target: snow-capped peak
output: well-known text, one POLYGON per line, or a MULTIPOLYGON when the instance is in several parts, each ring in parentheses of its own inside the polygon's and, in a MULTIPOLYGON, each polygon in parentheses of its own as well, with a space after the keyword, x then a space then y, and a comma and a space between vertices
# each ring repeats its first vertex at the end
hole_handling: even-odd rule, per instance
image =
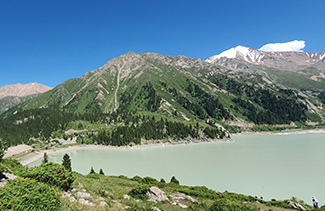
POLYGON ((213 56, 207 59, 206 61, 210 63, 213 63, 214 61, 223 57, 230 58, 234 58, 241 57, 248 62, 254 63, 259 62, 260 62, 263 57, 264 57, 263 53, 258 50, 252 49, 244 46, 240 46, 240 45, 238 46, 225 51, 218 55, 213 56))

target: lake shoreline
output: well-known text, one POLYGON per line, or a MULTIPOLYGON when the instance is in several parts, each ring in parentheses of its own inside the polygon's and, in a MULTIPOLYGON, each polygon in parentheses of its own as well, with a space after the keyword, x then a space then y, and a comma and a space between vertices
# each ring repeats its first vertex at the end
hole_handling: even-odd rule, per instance
POLYGON ((25 166, 43 157, 44 153, 51 154, 58 152, 65 152, 77 150, 88 149, 110 150, 115 150, 136 149, 143 149, 161 147, 165 147, 183 145, 195 144, 210 143, 223 143, 232 142, 234 141, 230 138, 226 138, 228 139, 206 140, 202 140, 180 141, 173 141, 157 143, 151 143, 139 145, 127 146, 117 146, 105 145, 85 144, 87 145, 78 144, 62 148, 54 148, 46 150, 42 150, 37 152, 31 152, 24 156, 19 159, 18 159, 20 163, 24 166, 25 166))
MULTIPOLYGON (((51 154, 58 152, 64 152, 83 149, 93 149, 110 150, 114 149, 118 150, 131 149, 141 149, 159 147, 164 147, 182 145, 194 144, 209 143, 225 143, 234 141, 232 138, 226 138, 228 139, 212 140, 201 140, 179 141, 173 141, 153 143, 149 143, 140 145, 128 146, 122 146, 100 145, 90 144, 84 145, 78 144, 66 147, 60 148, 54 148, 46 150, 42 150, 37 152, 30 152, 26 155, 18 159, 21 163, 21 164, 25 166, 43 157, 44 153, 51 154)), ((310 134, 325 133, 325 129, 316 129, 306 130, 298 129, 296 130, 291 130, 263 132, 244 132, 240 133, 232 134, 232 136, 255 135, 278 135, 301 134, 310 134)))

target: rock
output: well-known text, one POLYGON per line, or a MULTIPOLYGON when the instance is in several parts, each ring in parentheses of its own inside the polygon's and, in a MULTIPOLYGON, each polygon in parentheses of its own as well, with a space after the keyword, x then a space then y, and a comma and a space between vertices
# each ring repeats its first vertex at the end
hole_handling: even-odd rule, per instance
POLYGON ((66 198, 71 196, 71 194, 66 192, 64 192, 61 198, 66 198))
POLYGON ((79 183, 78 182, 78 187, 81 188, 83 188, 83 184, 79 183))
POLYGON ((139 203, 141 201, 139 200, 135 200, 135 202, 139 203))
POLYGON ((152 186, 152 188, 151 186, 146 194, 149 198, 148 201, 154 201, 152 202, 163 201, 169 201, 169 200, 163 191, 156 187, 152 186))
POLYGON ((77 189, 73 188, 72 187, 71 192, 75 192, 76 190, 77 189))
POLYGON ((189 206, 179 203, 177 204, 182 208, 187 209, 188 207, 189 206))
POLYGON ((99 200, 104 201, 105 201, 105 199, 101 197, 98 197, 99 200))
POLYGON ((82 189, 83 192, 86 192, 86 189, 82 189))
POLYGON ((189 196, 182 194, 174 194, 169 196, 174 200, 178 200, 176 201, 183 200, 188 200, 192 202, 192 203, 199 202, 195 199, 194 199, 190 196, 189 196))
POLYGON ((75 194, 75 195, 80 198, 91 198, 91 195, 89 193, 81 192, 80 191, 75 194))
POLYGON ((129 196, 125 194, 123 196, 124 199, 130 200, 130 196, 129 196))
POLYGON ((109 196, 110 197, 114 196, 113 195, 113 194, 105 190, 105 194, 109 196))
POLYGON ((177 202, 173 202, 172 205, 177 205, 177 202))
POLYGON ((111 203, 115 204, 119 202, 115 200, 111 200, 111 203))
POLYGON ((129 206, 124 206, 124 209, 128 209, 132 207, 129 206))
POLYGON ((306 210, 303 206, 298 203, 292 201, 288 201, 287 203, 288 205, 293 207, 294 209, 301 210, 306 210))
POLYGON ((84 198, 80 198, 82 199, 79 199, 79 203, 82 204, 83 204, 87 206, 96 206, 96 204, 95 203, 88 200, 85 200, 84 198))
POLYGON ((152 210, 157 211, 162 211, 160 209, 156 207, 152 207, 152 210))
POLYGON ((69 201, 72 202, 76 202, 77 201, 72 195, 70 198, 69 196, 69 201))
POLYGON ((99 205, 104 207, 109 205, 104 201, 101 201, 99 205))

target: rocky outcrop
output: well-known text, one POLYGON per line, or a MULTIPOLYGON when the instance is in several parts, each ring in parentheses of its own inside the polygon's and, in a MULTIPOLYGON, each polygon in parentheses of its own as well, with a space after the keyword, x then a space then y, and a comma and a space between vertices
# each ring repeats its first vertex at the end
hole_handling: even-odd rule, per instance
POLYGON ((169 201, 169 200, 165 194, 164 191, 163 191, 156 187, 152 186, 152 188, 151 186, 146 194, 149 198, 148 201, 154 201, 152 202, 163 201, 169 201))
POLYGON ((286 203, 294 209, 299 210, 306 210, 303 206, 298 203, 292 201, 289 201, 286 203))

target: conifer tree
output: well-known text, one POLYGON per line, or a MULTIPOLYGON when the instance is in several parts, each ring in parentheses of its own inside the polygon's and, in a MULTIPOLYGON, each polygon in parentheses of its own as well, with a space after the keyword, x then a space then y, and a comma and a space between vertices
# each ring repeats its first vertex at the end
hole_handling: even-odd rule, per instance
POLYGON ((171 179, 170 183, 180 184, 179 183, 179 182, 175 177, 174 175, 171 179))
POLYGON ((42 162, 43 164, 48 163, 48 156, 46 152, 45 152, 43 156, 43 161, 42 162))
POLYGON ((100 169, 99 174, 105 175, 102 169, 100 169))
POLYGON ((93 168, 92 166, 89 174, 92 174, 96 173, 93 168))
POLYGON ((166 183, 166 182, 162 177, 160 181, 162 183, 166 183))
POLYGON ((65 154, 63 157, 62 164, 68 171, 72 171, 71 164, 71 160, 68 154, 65 154))

